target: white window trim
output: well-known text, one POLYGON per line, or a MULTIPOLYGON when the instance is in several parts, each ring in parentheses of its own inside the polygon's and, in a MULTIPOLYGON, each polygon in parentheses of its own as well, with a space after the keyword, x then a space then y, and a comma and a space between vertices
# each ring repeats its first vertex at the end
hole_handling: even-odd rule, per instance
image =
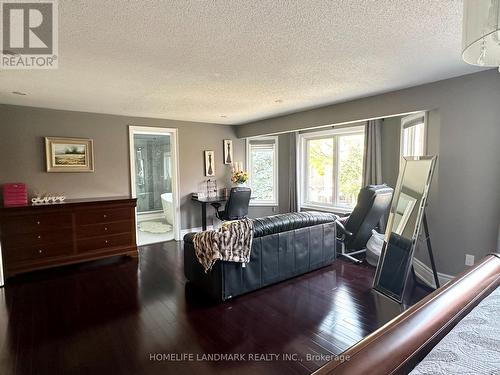
POLYGON ((413 120, 420 117, 424 116, 424 128, 423 151, 424 155, 427 155, 427 150, 428 128, 428 112, 420 112, 411 114, 401 118, 400 133, 400 148, 399 152, 400 156, 400 164, 402 163, 403 159, 404 138, 403 136, 405 127, 405 123, 413 120))
POLYGON ((320 211, 329 212, 337 214, 343 214, 350 213, 354 210, 351 208, 342 207, 336 206, 328 206, 309 204, 304 203, 299 206, 303 209, 308 210, 320 211))
POLYGON ((365 125, 359 125, 325 130, 315 132, 299 133, 297 139, 297 151, 297 179, 298 205, 298 210, 304 209, 326 211, 336 213, 348 213, 352 212, 352 209, 332 204, 315 204, 310 202, 306 202, 306 189, 307 175, 306 160, 307 156, 306 152, 306 141, 312 139, 338 135, 365 132, 365 125))
POLYGON ((274 166, 273 170, 274 188, 274 195, 272 201, 259 201, 251 198, 249 205, 256 207, 275 207, 279 206, 279 180, 278 171, 279 147, 278 136, 266 136, 262 137, 250 137, 246 139, 246 170, 248 171, 250 186, 252 177, 251 175, 250 160, 250 140, 274 140, 274 166))

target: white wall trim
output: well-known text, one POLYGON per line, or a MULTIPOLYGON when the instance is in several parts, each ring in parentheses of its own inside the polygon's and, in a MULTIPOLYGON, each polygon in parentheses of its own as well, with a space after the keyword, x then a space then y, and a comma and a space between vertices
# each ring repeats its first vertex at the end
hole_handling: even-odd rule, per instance
POLYGON ((310 204, 302 204, 299 211, 307 210, 314 211, 329 212, 341 214, 351 214, 354 208, 350 209, 349 208, 332 206, 331 207, 327 206, 323 206, 310 204))
MULTIPOLYGON (((421 261, 413 257, 413 264, 416 276, 427 285, 435 289, 435 284, 432 269, 421 261)), ((454 278, 453 276, 438 272, 438 277, 440 286, 443 286, 454 278)))
POLYGON ((180 213, 180 180, 178 136, 178 129, 176 128, 150 127, 129 125, 129 149, 130 155, 129 159, 130 165, 130 174, 131 194, 133 198, 136 198, 135 175, 135 167, 134 134, 157 134, 162 135, 169 134, 171 137, 171 149, 173 173, 172 174, 172 188, 174 212, 174 236, 175 240, 179 241, 182 239, 180 231, 181 220, 180 213))

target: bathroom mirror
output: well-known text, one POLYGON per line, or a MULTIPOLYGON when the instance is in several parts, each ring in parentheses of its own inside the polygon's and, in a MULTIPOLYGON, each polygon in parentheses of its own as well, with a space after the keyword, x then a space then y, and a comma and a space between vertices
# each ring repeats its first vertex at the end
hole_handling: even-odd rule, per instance
POLYGON ((436 156, 426 156, 422 157, 407 157, 403 160, 393 198, 382 250, 378 263, 373 286, 375 290, 401 303, 403 299, 412 264, 413 255, 424 213, 428 193, 436 162, 436 156))

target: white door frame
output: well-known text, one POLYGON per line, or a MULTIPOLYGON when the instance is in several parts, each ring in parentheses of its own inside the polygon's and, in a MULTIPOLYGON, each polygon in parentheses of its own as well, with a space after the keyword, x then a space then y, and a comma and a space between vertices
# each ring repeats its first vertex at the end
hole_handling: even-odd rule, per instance
POLYGON ((180 241, 181 236, 180 235, 180 189, 179 166, 178 129, 176 128, 150 127, 129 125, 129 130, 130 172, 131 194, 133 198, 137 197, 136 191, 135 170, 134 134, 163 135, 171 135, 171 144, 172 166, 173 171, 172 178, 172 193, 174 209, 174 236, 175 240, 180 241))

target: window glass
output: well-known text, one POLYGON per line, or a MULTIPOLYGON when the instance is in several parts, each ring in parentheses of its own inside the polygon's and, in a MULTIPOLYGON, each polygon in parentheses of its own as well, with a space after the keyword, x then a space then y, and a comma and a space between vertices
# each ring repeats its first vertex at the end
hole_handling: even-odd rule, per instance
POLYGON ((322 208, 335 208, 350 209, 355 206, 357 198, 362 182, 363 157, 364 149, 364 127, 357 127, 311 133, 300 134, 301 143, 302 163, 299 172, 302 187, 301 202, 301 207, 322 208))
POLYGON ((250 165, 251 185, 253 199, 260 201, 272 201, 274 194, 273 179, 274 167, 274 145, 268 146, 257 146, 251 146, 250 157, 251 161, 250 165))
POLYGON ((316 139, 307 140, 308 147, 307 168, 307 188, 306 192, 307 196, 307 201, 311 202, 333 204, 333 173, 334 149, 333 138, 316 139))
POLYGON ((354 134, 352 135, 338 136, 339 153, 338 174, 338 205, 350 208, 355 206, 357 200, 357 196, 361 188, 362 180, 363 157, 364 143, 364 134, 354 134))
POLYGON ((252 197, 250 203, 252 205, 278 205, 278 188, 277 165, 277 151, 278 137, 260 137, 258 138, 252 138, 247 140, 247 158, 249 178, 248 185, 252 190, 252 197))
POLYGON ((425 124, 425 118, 424 114, 419 114, 405 117, 402 119, 401 150, 401 157, 420 156, 425 155, 425 133, 426 129, 425 124))

